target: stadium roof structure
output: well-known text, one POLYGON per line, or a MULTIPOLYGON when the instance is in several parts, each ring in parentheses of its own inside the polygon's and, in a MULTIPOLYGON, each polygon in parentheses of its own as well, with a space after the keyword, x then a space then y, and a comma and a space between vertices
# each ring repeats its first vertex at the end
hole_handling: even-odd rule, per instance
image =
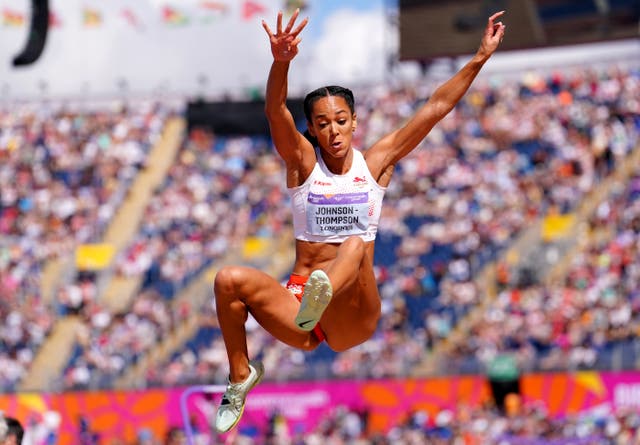
POLYGON ((505 19, 508 24, 507 35, 502 45, 502 50, 514 50, 551 47, 608 41, 640 37, 640 2, 636 0, 427 0, 399 0, 400 60, 424 60, 473 53, 477 47, 479 34, 486 23, 486 18, 495 11, 506 10, 505 19))

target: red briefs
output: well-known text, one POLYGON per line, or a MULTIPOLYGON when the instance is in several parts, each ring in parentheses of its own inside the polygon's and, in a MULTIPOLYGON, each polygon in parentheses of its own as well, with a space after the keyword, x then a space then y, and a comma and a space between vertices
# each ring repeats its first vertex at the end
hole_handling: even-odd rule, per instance
MULTIPOLYGON (((308 277, 296 274, 291 274, 287 283, 286 287, 300 302, 302 299, 305 285, 308 279, 308 277)), ((324 341, 326 337, 321 327, 319 321, 312 331, 320 342, 324 341)))

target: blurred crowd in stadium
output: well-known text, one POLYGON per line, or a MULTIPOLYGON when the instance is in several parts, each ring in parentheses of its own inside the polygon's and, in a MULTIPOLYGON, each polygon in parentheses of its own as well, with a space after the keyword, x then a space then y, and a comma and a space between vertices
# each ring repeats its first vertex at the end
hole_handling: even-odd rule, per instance
MULTIPOLYGON (((471 408, 462 406, 455 412, 444 410, 431 420, 424 412, 411 413, 405 423, 395 426, 385 433, 367 434, 367 413, 357 412, 339 405, 322 420, 312 434, 300 435, 286 430, 277 415, 272 418, 269 444, 314 445, 326 444, 363 445, 369 444, 382 445, 442 445, 446 444, 461 445, 608 445, 637 444, 640 440, 640 414, 634 409, 621 410, 615 413, 604 412, 558 419, 549 416, 543 407, 534 405, 523 406, 518 398, 514 396, 506 413, 496 410, 491 407, 471 408)), ((240 434, 237 443, 248 444, 256 443, 251 434, 240 434)))
POLYGON ((23 105, 0 111, 1 140, 0 159, 0 292, 2 299, 0 310, 4 323, 1 335, 3 347, 0 353, 0 380, 3 388, 11 389, 24 375, 35 353, 46 337, 57 317, 66 313, 58 307, 72 308, 96 295, 91 285, 81 281, 61 289, 56 302, 44 300, 40 279, 43 266, 49 259, 70 254, 82 243, 99 241, 103 231, 125 196, 132 180, 144 165, 145 154, 161 133, 164 119, 161 110, 151 109, 85 112, 49 109, 45 106, 23 105))
MULTIPOLYGON (((498 354, 511 353, 522 370, 633 368, 638 360, 640 314, 640 167, 631 170, 627 182, 615 175, 640 146, 640 70, 616 65, 604 68, 565 69, 543 74, 528 72, 516 78, 478 81, 459 105, 395 171, 396 181, 388 191, 376 247, 376 267, 383 304, 383 316, 374 339, 339 355, 324 347, 307 354, 276 342, 255 324, 248 325, 250 355, 264 360, 268 380, 405 377, 458 328, 469 333, 439 356, 436 372, 482 372, 498 354), (540 279, 522 280, 503 255, 513 241, 541 217, 574 213, 606 180, 615 184, 589 217, 562 279, 551 282, 540 279), (490 300, 475 279, 491 263, 497 262, 496 297, 490 300), (482 315, 470 321, 464 316, 483 302, 482 315)), ((180 112, 156 103, 89 112, 27 104, 0 111, 0 317, 0 386, 4 392, 16 391, 57 320, 70 314, 82 320, 73 352, 53 390, 108 388, 157 343, 194 315, 200 325, 196 335, 166 361, 150 367, 137 386, 166 386, 227 382, 226 357, 210 296, 202 306, 179 296, 208 267, 250 237, 278 239, 291 232, 283 166, 274 155, 268 139, 260 137, 222 137, 199 127, 187 132, 165 179, 150 198, 137 232, 123 251, 117 253, 113 269, 101 273, 77 271, 61 277, 49 299, 39 278, 49 259, 72 255, 79 244, 98 242, 138 173, 145 168, 149 151, 161 136, 166 120, 180 112), (141 280, 132 306, 116 313, 99 298, 105 273, 141 280)), ((336 410, 304 441, 279 437, 275 418, 272 443, 311 443, 617 444, 640 443, 638 412, 606 413, 556 422, 537 407, 522 407, 509 418, 490 409, 443 414, 434 420, 417 414, 384 436, 363 438, 365 414, 336 410), (526 439, 534 434, 545 442, 526 439)), ((380 86, 356 91, 359 125, 354 146, 364 147, 395 126, 430 93, 432 83, 409 86, 380 86)))

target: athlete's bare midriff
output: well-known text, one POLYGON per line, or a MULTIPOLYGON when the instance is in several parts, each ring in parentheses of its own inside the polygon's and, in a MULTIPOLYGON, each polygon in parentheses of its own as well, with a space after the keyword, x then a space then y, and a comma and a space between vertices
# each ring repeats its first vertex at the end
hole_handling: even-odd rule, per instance
MULTIPOLYGON (((336 258, 338 248, 340 247, 340 243, 325 243, 296 240, 296 260, 293 269, 293 273, 305 276, 309 276, 313 270, 326 268, 328 264, 336 258)), ((374 246, 374 242, 372 241, 365 244, 367 255, 373 262, 374 246)))

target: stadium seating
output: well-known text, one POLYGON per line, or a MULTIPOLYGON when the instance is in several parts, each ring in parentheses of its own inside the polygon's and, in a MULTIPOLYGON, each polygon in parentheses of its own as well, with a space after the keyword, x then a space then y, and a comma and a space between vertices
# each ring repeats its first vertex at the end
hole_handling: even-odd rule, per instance
MULTIPOLYGON (((22 104, 0 112, 2 146, 0 150, 2 202, 0 206, 0 247, 3 259, 0 263, 1 318, 12 321, 11 330, 4 334, 0 355, 5 363, 0 372, 2 387, 12 389, 26 376, 39 347, 54 327, 57 318, 69 301, 55 301, 56 289, 73 280, 73 260, 76 247, 99 240, 137 172, 144 167, 146 154, 162 128, 167 109, 142 106, 130 109, 106 108, 77 110, 72 106, 32 104, 22 104)), ((90 298, 90 290, 83 286, 74 290, 74 304, 80 304, 83 298, 90 298)))

